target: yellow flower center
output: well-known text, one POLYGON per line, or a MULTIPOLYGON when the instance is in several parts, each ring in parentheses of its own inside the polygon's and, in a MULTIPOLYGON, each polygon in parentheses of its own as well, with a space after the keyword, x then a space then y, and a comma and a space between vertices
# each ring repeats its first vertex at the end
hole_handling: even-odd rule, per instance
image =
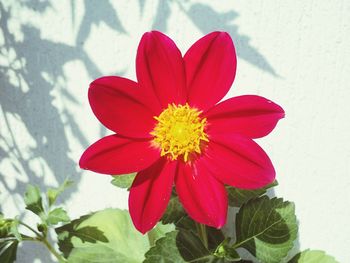
POLYGON ((184 105, 169 104, 167 108, 158 116, 154 117, 158 122, 154 129, 151 133, 154 137, 153 143, 161 149, 161 156, 169 156, 172 160, 176 160, 179 156, 183 156, 183 161, 188 162, 190 153, 201 153, 202 140, 208 142, 208 137, 204 130, 207 122, 205 118, 200 118, 201 111, 190 107, 187 103, 184 105))

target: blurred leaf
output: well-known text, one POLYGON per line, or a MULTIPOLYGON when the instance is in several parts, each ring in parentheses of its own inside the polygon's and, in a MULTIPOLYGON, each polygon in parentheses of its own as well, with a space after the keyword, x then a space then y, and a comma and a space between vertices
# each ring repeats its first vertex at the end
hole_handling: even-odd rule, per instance
POLYGON ((45 222, 41 223, 38 223, 37 226, 37 230, 42 233, 46 236, 47 235, 48 227, 47 223, 45 222))
POLYGON ((166 210, 161 220, 163 224, 169 224, 178 222, 181 218, 187 215, 178 199, 178 197, 174 194, 173 194, 169 202, 166 210))
POLYGON ((22 241, 22 237, 21 234, 20 234, 18 229, 19 223, 18 219, 17 218, 15 219, 11 222, 10 231, 9 231, 19 242, 22 241))
POLYGON ((55 225, 62 222, 63 223, 69 222, 70 220, 70 219, 67 214, 66 211, 61 208, 57 208, 51 211, 50 211, 47 217, 46 221, 48 225, 55 225))
POLYGON ((5 219, 2 213, 0 211, 0 238, 5 237, 7 237, 9 233, 9 231, 11 227, 12 219, 5 219))
POLYGON ((293 243, 297 235, 297 224, 295 214, 295 208, 293 203, 275 198, 269 199, 266 195, 257 199, 254 199, 243 205, 237 215, 236 220, 236 229, 237 239, 236 244, 233 245, 234 248, 241 247, 245 248, 262 262, 276 263, 286 256, 289 250, 293 247, 293 243))
POLYGON ((41 194, 39 188, 36 186, 31 185, 29 184, 25 193, 24 200, 26 205, 26 209, 29 210, 38 215, 41 216, 42 213, 44 213, 44 209, 43 208, 41 194))
POLYGON ((230 186, 226 186, 226 188, 228 195, 229 201, 229 205, 233 207, 240 207, 245 203, 252 199, 256 198, 266 193, 267 190, 278 185, 277 181, 275 179, 275 181, 268 185, 262 188, 253 190, 247 190, 235 188, 230 186))
POLYGON ((47 192, 48 199, 49 203, 49 206, 51 206, 55 203, 57 198, 61 193, 74 184, 74 182, 70 180, 65 180, 62 185, 57 188, 49 188, 47 192))
MULTIPOLYGON (((144 253, 150 248, 148 237, 137 232, 132 223, 128 212, 123 210, 115 209, 107 209, 92 214, 84 216, 65 225, 55 229, 58 236, 59 249, 63 252, 65 257, 67 257, 69 262, 80 263, 92 262, 115 263, 124 262, 137 263, 142 262, 144 258, 144 253)), ((156 228, 156 236, 161 236, 162 231, 165 232, 168 226, 164 226, 160 229, 156 228)))
POLYGON ((299 253, 290 260, 289 263, 338 263, 340 262, 336 261, 334 257, 328 255, 324 252, 319 250, 306 250, 304 251, 299 253))
POLYGON ((12 241, 0 241, 0 262, 3 263, 11 263, 15 261, 16 260, 16 256, 18 244, 18 241, 16 240, 12 241))
POLYGON ((119 175, 113 176, 113 178, 111 182, 114 185, 121 188, 125 188, 129 189, 131 186, 133 181, 136 176, 136 173, 130 173, 132 174, 119 175))

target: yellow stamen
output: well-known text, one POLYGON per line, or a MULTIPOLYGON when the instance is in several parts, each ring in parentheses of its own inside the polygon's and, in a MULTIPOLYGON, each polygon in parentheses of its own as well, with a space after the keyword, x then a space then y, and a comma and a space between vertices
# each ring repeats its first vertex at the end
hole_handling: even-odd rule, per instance
POLYGON ((205 118, 200 118, 201 111, 190 107, 187 103, 184 105, 169 104, 167 108, 158 116, 154 117, 158 122, 154 129, 151 133, 154 137, 153 143, 161 149, 161 157, 166 155, 173 160, 175 160, 180 156, 182 156, 184 161, 188 161, 192 153, 201 153, 201 149, 202 141, 208 142, 208 137, 204 130, 207 122, 205 118))

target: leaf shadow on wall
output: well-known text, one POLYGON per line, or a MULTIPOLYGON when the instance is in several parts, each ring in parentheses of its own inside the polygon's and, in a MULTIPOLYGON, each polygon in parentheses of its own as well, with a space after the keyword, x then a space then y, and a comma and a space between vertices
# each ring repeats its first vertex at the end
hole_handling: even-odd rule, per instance
MULTIPOLYGON (((80 26, 78 31, 77 38, 77 44, 81 45, 85 42, 89 35, 93 25, 99 25, 100 23, 104 23, 112 29, 118 32, 123 34, 127 34, 127 33, 122 24, 113 6, 110 1, 106 0, 107 1, 93 0, 85 0, 84 3, 85 8, 85 12, 80 26)), ((75 6, 75 2, 71 1, 72 6, 72 10, 76 10, 75 6)), ((71 13, 74 14, 74 11, 71 13)), ((74 17, 71 18, 74 20, 74 17)))
POLYGON ((179 0, 163 1, 160 0, 158 4, 157 14, 154 20, 153 27, 154 28, 161 31, 166 31, 168 24, 168 19, 171 13, 171 4, 174 3, 178 5, 180 9, 193 23, 203 34, 206 34, 213 31, 225 31, 230 34, 234 41, 238 57, 244 60, 258 68, 278 78, 276 71, 264 56, 255 48, 249 43, 251 39, 247 36, 238 32, 239 27, 232 22, 240 15, 238 13, 232 10, 227 12, 221 13, 217 12, 211 7, 207 5, 199 3, 188 5, 188 1, 179 0))
MULTIPOLYGON (((69 155, 71 151, 67 131, 76 142, 85 148, 89 145, 88 141, 70 109, 65 105, 57 107, 57 97, 66 104, 79 106, 79 102, 65 85, 67 81, 63 68, 66 63, 78 60, 82 62, 89 76, 93 79, 102 74, 82 48, 52 41, 41 37, 40 29, 32 25, 21 23, 17 33, 22 36, 20 40, 10 27, 11 21, 16 19, 12 12, 15 8, 7 4, 0 3, 0 25, 4 43, 0 50, 0 56, 5 59, 6 63, 0 63, 0 83, 1 87, 0 106, 0 113, 5 125, 1 127, 0 142, 0 163, 4 164, 9 168, 6 173, 0 170, 0 186, 6 194, 5 200, 11 198, 19 211, 24 207, 21 199, 28 183, 38 185, 43 192, 54 185, 48 183, 46 171, 50 171, 56 184, 61 184, 67 176, 73 178, 75 182, 79 184, 81 172, 76 161, 69 155), (7 174, 10 170, 14 174, 7 174)), ((38 244, 24 243, 22 253, 18 256, 33 263, 36 257, 44 262, 51 262, 50 254, 38 244)), ((50 2, 32 1, 17 2, 21 8, 39 13, 43 13, 52 7, 50 2)), ((77 188, 73 187, 63 194, 63 199, 67 200, 77 188)), ((0 211, 6 214, 3 208, 3 204, 0 204, 0 211)), ((19 219, 23 218, 24 214, 20 214, 19 219)))

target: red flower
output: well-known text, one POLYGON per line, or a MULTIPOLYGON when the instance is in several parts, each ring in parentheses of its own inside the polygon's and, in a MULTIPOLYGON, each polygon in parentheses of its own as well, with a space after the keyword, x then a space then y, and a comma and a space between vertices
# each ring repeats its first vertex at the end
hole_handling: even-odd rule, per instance
POLYGON ((130 190, 129 207, 131 217, 136 228, 143 233, 147 232, 159 221, 165 210, 169 200, 174 182, 179 199, 190 217, 203 224, 219 228, 225 224, 228 204, 224 183, 242 189, 253 189, 262 187, 272 182, 275 177, 274 168, 268 156, 252 139, 265 136, 273 130, 279 119, 284 118, 284 111, 280 106, 262 97, 251 95, 235 97, 217 104, 229 90, 234 80, 236 68, 236 56, 234 46, 229 35, 224 32, 213 32, 198 40, 183 57, 173 41, 161 32, 152 31, 143 35, 137 51, 136 68, 138 82, 119 77, 102 77, 91 83, 89 91, 89 101, 95 116, 108 128, 117 133, 103 138, 92 145, 85 151, 80 160, 80 168, 111 175, 138 172, 130 190))

